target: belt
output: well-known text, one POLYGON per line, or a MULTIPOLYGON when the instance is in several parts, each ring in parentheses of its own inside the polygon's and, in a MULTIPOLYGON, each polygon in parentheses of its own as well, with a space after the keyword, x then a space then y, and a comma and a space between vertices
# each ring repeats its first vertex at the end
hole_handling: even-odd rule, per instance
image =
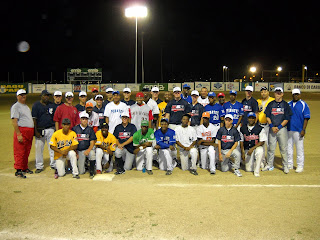
POLYGON ((259 125, 264 126, 269 125, 266 123, 262 124, 264 123, 259 123, 259 125))

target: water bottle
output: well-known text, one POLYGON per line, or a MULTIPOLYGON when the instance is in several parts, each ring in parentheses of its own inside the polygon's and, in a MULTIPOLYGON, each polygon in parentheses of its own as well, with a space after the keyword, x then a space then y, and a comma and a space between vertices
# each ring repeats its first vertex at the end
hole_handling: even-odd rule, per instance
POLYGON ((144 162, 142 172, 145 173, 146 171, 145 164, 144 162))

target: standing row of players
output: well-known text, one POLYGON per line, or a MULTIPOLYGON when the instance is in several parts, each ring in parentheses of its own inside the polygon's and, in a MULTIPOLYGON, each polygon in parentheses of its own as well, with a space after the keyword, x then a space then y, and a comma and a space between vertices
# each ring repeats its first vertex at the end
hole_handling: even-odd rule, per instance
POLYGON ((122 174, 134 164, 138 170, 146 169, 147 173, 152 174, 152 162, 156 149, 160 169, 165 170, 169 176, 177 163, 177 147, 180 153, 181 168, 197 175, 197 161, 199 149, 201 168, 208 169, 214 176, 218 159, 223 172, 232 168, 235 175, 241 177, 240 168, 241 157, 245 164, 246 171, 253 171, 255 176, 259 176, 260 168, 264 171, 273 169, 274 152, 278 140, 283 162, 283 169, 286 174, 293 168, 293 142, 297 147, 297 165, 296 172, 302 172, 304 162, 303 139, 310 115, 308 105, 300 99, 300 90, 295 88, 292 92, 293 99, 289 104, 283 100, 283 88, 275 88, 275 99, 270 97, 267 88, 261 87, 261 98, 257 102, 252 96, 253 90, 251 86, 246 86, 246 97, 241 103, 236 101, 237 91, 230 91, 230 101, 226 103, 224 93, 218 93, 219 103, 216 103, 216 95, 203 87, 200 93, 195 90, 190 93, 190 86, 184 84, 183 93, 179 87, 173 89, 173 100, 169 92, 165 92, 163 102, 159 98, 159 89, 155 86, 151 91, 145 87, 142 92, 136 94, 136 101, 130 100, 131 91, 127 87, 123 91, 124 99, 120 101, 120 92, 107 89, 107 100, 95 89, 91 90, 93 97, 87 102, 87 92, 79 92, 80 103, 74 107, 72 104, 74 97, 72 92, 67 92, 65 96, 66 102, 62 103, 62 93, 58 91, 54 93, 54 103, 49 102, 50 93, 44 90, 41 95, 41 100, 33 105, 32 115, 25 104, 26 94, 24 90, 18 90, 17 95, 18 102, 10 109, 15 131, 14 138, 14 150, 16 175, 23 177, 25 172, 32 173, 28 168, 28 157, 31 147, 33 131, 36 139, 36 173, 43 171, 43 151, 46 140, 49 147, 51 168, 57 169, 59 177, 65 174, 65 158, 69 158, 72 166, 73 176, 77 178, 85 172, 85 159, 89 159, 90 176, 101 173, 103 165, 109 161, 108 173, 112 170, 113 164, 110 156, 114 154, 118 169, 116 174, 122 174), (265 145, 268 145, 267 160, 265 156, 265 145))

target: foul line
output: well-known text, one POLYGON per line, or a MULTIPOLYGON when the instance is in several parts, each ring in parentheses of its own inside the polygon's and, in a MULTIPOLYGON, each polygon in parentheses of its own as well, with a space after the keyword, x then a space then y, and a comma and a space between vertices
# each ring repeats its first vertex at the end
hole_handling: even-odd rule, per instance
POLYGON ((211 187, 215 188, 226 187, 245 187, 260 188, 264 187, 269 188, 283 188, 287 187, 300 188, 320 188, 320 185, 287 185, 267 184, 211 184, 213 185, 205 184, 157 184, 157 186, 162 187, 178 187, 182 188, 187 187, 211 187))

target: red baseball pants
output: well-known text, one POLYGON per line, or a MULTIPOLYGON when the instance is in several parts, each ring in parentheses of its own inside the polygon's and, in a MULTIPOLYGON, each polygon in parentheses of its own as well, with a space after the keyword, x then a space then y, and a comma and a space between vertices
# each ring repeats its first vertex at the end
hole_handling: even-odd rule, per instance
POLYGON ((20 127, 19 128, 23 138, 23 142, 19 143, 16 132, 14 132, 13 140, 14 140, 13 144, 14 156, 14 162, 15 160, 14 167, 15 169, 19 169, 24 170, 28 169, 28 159, 32 145, 33 135, 34 137, 34 128, 20 127))

